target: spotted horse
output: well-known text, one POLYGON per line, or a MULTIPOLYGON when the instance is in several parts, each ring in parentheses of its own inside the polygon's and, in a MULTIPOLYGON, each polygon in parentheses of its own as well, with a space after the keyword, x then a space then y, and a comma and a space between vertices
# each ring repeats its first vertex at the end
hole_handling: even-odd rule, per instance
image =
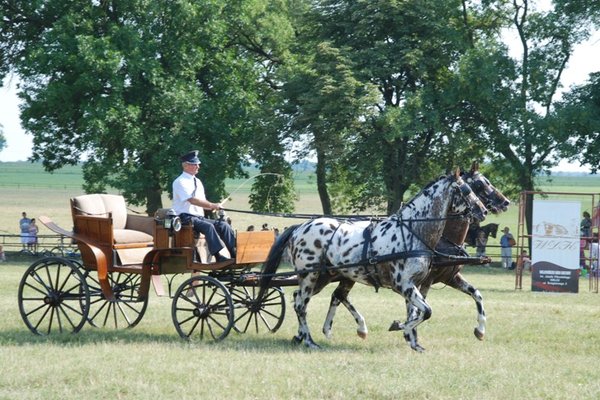
MULTIPOLYGON (((486 328, 486 315, 483 303, 483 298, 479 290, 467 281, 461 273, 464 264, 451 259, 446 259, 442 257, 434 257, 432 268, 429 274, 418 286, 422 295, 426 298, 432 285, 436 283, 442 283, 460 291, 472 297, 476 305, 477 317, 477 326, 472 330, 477 339, 483 340, 486 328)), ((498 214, 507 211, 510 204, 509 199, 493 186, 487 178, 480 172, 478 163, 473 163, 469 171, 463 174, 463 179, 470 185, 474 192, 486 206, 488 210, 494 214, 498 214)), ((441 239, 435 249, 441 254, 458 255, 462 257, 467 257, 464 246, 469 228, 472 221, 467 215, 462 218, 450 218, 445 227, 441 239)), ((404 326, 401 321, 395 320, 390 327, 390 330, 403 330, 404 326)), ((415 310, 408 310, 408 312, 415 312, 415 310)))
MULTIPOLYGON (((372 225, 372 229, 366 229, 365 223, 347 223, 331 218, 319 218, 289 228, 281 234, 271 250, 261 274, 261 290, 267 288, 279 265, 284 251, 288 250, 293 267, 298 276, 298 288, 294 293, 294 307, 299 323, 298 333, 294 338, 295 343, 303 343, 310 348, 319 348, 311 336, 307 320, 307 307, 312 296, 318 294, 331 280, 333 274, 341 279, 337 291, 349 291, 355 282, 389 288, 403 296, 407 304, 419 310, 404 322, 404 337, 413 350, 421 352, 425 349, 417 341, 416 327, 431 316, 431 309, 415 284, 428 274, 433 256, 433 249, 441 237, 449 212, 471 212, 476 220, 484 220, 488 210, 457 172, 444 176, 426 186, 395 214, 372 225)), ((348 303, 347 307, 352 311, 359 326, 358 333, 367 333, 364 318, 348 303)))

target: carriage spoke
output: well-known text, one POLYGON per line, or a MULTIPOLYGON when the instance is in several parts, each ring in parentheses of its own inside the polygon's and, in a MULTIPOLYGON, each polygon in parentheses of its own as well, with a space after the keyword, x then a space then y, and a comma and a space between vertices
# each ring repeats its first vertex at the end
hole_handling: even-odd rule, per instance
POLYGON ((233 304, 226 288, 214 278, 201 276, 195 276, 184 282, 177 290, 173 300, 172 311, 172 318, 176 329, 181 337, 188 339, 197 338, 201 340, 206 336, 210 335, 215 340, 220 340, 227 336, 233 324, 233 304))
POLYGON ((141 282, 140 274, 119 272, 113 272, 109 274, 108 280, 115 299, 111 301, 107 299, 102 291, 98 280, 88 274, 87 278, 90 283, 92 290, 92 294, 94 298, 91 304, 90 316, 87 321, 94 326, 116 329, 131 328, 138 324, 142 318, 147 307, 148 297, 140 298, 139 293, 141 282))
POLYGON ((245 287, 232 286, 230 289, 236 310, 243 310, 240 314, 236 315, 234 329, 241 333, 246 333, 251 326, 255 333, 260 333, 261 331, 274 332, 278 330, 282 323, 285 315, 285 301, 282 290, 276 287, 268 288, 261 299, 258 298, 259 288, 255 286, 245 287))
POLYGON ((77 264, 65 259, 49 257, 38 260, 30 266, 24 275, 19 286, 18 298, 21 317, 29 329, 34 333, 42 335, 48 335, 54 332, 70 332, 74 333, 80 330, 85 323, 89 310, 89 290, 77 264))

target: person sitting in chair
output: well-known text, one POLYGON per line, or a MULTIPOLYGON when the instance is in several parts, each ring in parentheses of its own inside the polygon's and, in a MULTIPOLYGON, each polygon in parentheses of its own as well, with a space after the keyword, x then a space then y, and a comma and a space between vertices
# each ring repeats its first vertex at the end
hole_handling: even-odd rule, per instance
POLYGON ((200 233, 204 234, 208 247, 209 252, 214 256, 217 262, 223 262, 230 259, 224 255, 220 254, 224 244, 218 238, 222 239, 230 253, 231 257, 235 257, 235 236, 230 225, 223 221, 219 221, 205 218, 204 213, 204 209, 217 210, 221 208, 220 204, 210 202, 206 199, 204 187, 202 183, 195 175, 198 173, 201 163, 198 157, 198 151, 196 150, 181 156, 182 167, 183 171, 181 175, 175 179, 172 186, 173 190, 173 208, 180 217, 183 224, 192 224, 196 236, 200 233))

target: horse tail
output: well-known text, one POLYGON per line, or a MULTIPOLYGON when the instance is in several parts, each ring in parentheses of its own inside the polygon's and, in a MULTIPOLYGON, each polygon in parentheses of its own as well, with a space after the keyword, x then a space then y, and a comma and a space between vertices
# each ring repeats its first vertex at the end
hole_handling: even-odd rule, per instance
POLYGON ((267 259, 262 267, 260 280, 259 281, 260 289, 257 297, 257 301, 261 301, 273 277, 273 275, 277 270, 279 266, 285 249, 292 235, 301 224, 297 224, 287 228, 284 232, 280 234, 270 250, 267 259))

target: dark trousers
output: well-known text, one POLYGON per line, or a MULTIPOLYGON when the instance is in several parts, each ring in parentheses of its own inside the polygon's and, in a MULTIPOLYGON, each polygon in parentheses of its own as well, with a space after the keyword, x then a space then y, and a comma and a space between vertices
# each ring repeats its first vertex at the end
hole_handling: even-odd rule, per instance
POLYGON ((231 226, 224 221, 208 219, 203 217, 196 216, 189 214, 181 214, 180 217, 183 224, 187 224, 192 223, 195 234, 202 233, 205 237, 209 251, 212 255, 216 255, 223 247, 219 238, 223 240, 232 257, 235 257, 235 236, 231 226))

